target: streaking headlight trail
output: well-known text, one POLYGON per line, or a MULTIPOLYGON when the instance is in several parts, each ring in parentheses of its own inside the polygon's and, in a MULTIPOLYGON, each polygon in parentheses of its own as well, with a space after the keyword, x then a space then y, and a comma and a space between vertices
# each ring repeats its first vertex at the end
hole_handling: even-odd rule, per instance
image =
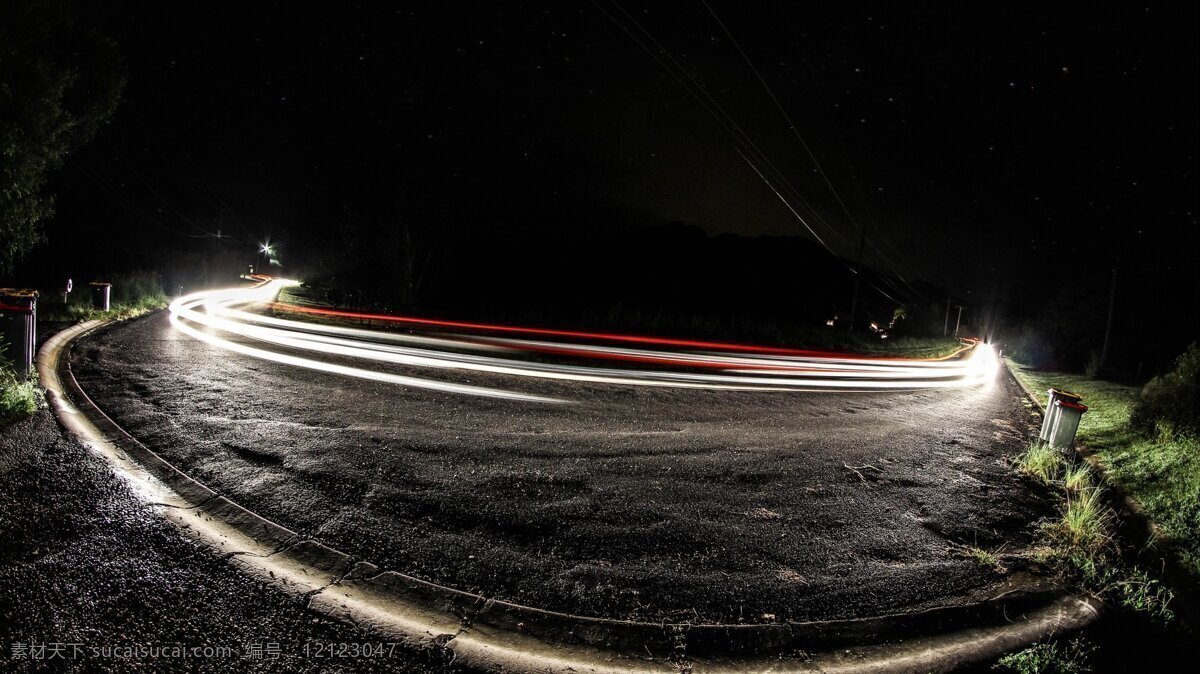
POLYGON ((992 380, 999 364, 990 346, 976 342, 952 358, 932 360, 858 357, 850 355, 669 339, 384 317, 433 334, 419 335, 291 320, 247 310, 267 305, 302 314, 326 314, 339 318, 380 316, 273 303, 280 290, 296 282, 260 277, 256 286, 194 293, 177 299, 169 306, 171 325, 182 333, 216 347, 258 359, 350 377, 448 393, 542 403, 560 403, 569 401, 523 392, 388 372, 388 366, 598 384, 748 391, 886 391, 974 386, 992 380), (587 343, 598 341, 620 342, 621 346, 587 343), (548 356, 574 362, 544 362, 548 356), (637 363, 639 368, 621 367, 620 363, 637 363))

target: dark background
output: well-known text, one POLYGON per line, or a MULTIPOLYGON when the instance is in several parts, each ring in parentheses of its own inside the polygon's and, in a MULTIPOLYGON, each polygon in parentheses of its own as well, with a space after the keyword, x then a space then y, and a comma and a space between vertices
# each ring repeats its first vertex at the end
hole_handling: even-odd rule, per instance
POLYGON ((907 306, 909 332, 941 331, 948 293, 974 331, 1042 346, 1044 364, 1081 367, 1102 339, 1113 268, 1118 269, 1112 369, 1122 377, 1145 376, 1159 369, 1198 334, 1195 258, 1198 46, 1195 7, 1184 3, 983 5, 958 3, 736 3, 704 2, 384 5, 304 7, 288 3, 62 3, 70 11, 118 41, 128 74, 123 104, 93 142, 72 156, 52 186, 60 201, 44 242, 4 283, 53 285, 137 268, 160 271, 168 291, 220 282, 255 258, 259 242, 273 242, 283 274, 308 281, 342 303, 440 315, 707 333, 780 341, 849 311, 860 231, 868 230, 859 320, 890 321, 896 306, 907 306))

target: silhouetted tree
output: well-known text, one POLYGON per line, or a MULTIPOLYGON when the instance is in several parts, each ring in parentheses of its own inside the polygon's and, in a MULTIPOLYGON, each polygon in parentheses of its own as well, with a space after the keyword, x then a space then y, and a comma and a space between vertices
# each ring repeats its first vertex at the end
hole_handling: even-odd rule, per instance
POLYGON ((116 43, 83 24, 70 3, 53 0, 6 0, 0 7, 0 180, 0 273, 10 270, 15 262, 42 239, 42 223, 54 214, 54 196, 45 192, 46 180, 63 162, 69 151, 90 140, 116 108, 126 79, 116 43))

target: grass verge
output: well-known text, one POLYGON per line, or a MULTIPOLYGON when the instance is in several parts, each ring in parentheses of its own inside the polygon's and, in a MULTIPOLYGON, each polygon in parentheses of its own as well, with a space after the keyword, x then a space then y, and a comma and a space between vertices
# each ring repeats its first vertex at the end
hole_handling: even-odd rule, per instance
MULTIPOLYGON (((1035 440, 1014 462, 1020 471, 1057 490, 1062 499, 1059 518, 1041 523, 1042 544, 1034 550, 1032 556, 1102 599, 1123 609, 1144 615, 1163 625, 1171 623, 1175 618, 1170 606, 1175 595, 1138 565, 1136 551, 1122 550, 1117 538, 1117 515, 1106 503, 1104 488, 1095 472, 1087 464, 1077 463, 1060 452, 1035 440)), ((1092 397, 1091 402, 1098 413, 1089 431, 1094 434, 1127 434, 1129 404, 1125 404, 1123 421, 1121 410, 1114 411, 1109 403, 1099 403, 1092 397)), ((1073 390, 1087 396, 1076 379, 1064 384, 1059 376, 1040 380, 1023 380, 1032 390, 1047 389, 1052 385, 1073 390)), ((1110 393, 1116 385, 1101 382, 1101 386, 1110 393)))
POLYGON ((87 286, 68 295, 65 301, 59 292, 43 294, 38 306, 38 320, 53 322, 80 322, 101 318, 125 319, 132 318, 163 308, 169 303, 156 273, 151 272, 132 272, 112 278, 112 292, 109 312, 92 308, 90 290, 87 286))
POLYGON ((1137 388, 1088 378, 1080 374, 1034 371, 1009 360, 1009 365, 1015 375, 1046 404, 1045 391, 1053 386, 1079 393, 1090 410, 1083 415, 1077 438, 1096 455, 1105 470, 1107 480, 1137 501, 1177 549, 1181 566, 1195 579, 1200 578, 1200 441, 1190 437, 1164 433, 1149 437, 1135 431, 1130 424, 1130 413, 1141 391, 1137 388))

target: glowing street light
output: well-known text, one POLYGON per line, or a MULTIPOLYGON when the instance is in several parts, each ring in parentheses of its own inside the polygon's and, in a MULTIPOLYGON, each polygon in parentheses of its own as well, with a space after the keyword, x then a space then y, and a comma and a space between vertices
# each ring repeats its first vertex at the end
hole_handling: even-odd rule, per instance
POLYGON ((263 264, 259 265, 259 269, 270 266, 276 251, 274 247, 269 242, 259 243, 259 256, 262 260, 263 264))

